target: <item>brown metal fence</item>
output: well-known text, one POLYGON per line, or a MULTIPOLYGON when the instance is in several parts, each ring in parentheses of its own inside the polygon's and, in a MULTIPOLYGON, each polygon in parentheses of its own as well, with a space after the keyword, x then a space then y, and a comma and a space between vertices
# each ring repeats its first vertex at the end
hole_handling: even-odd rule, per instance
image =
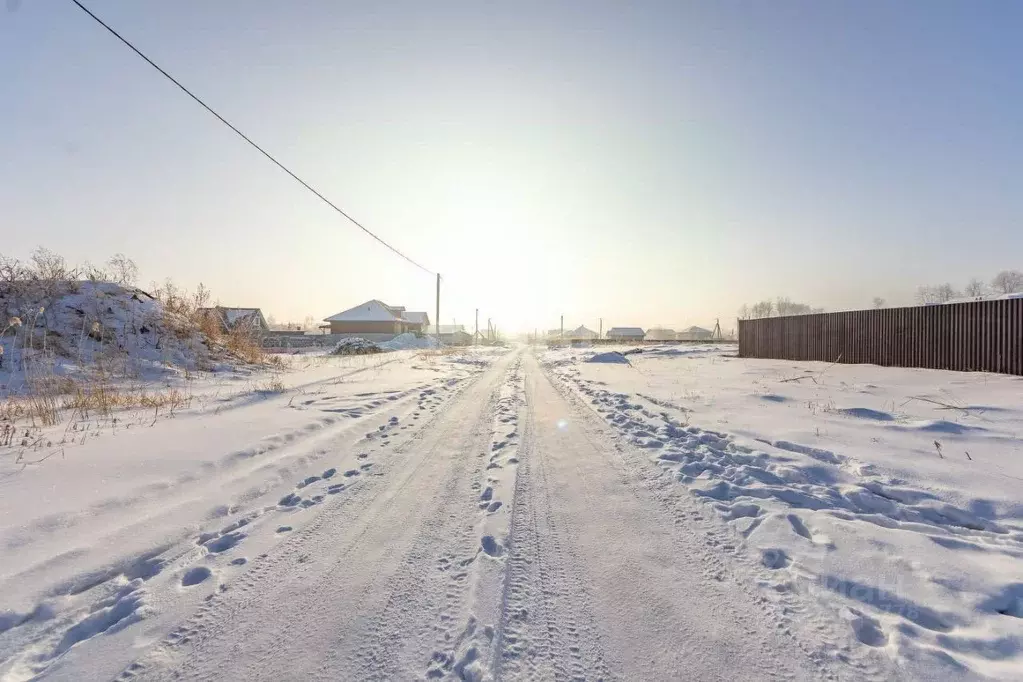
POLYGON ((842 312, 747 320, 740 320, 738 325, 739 357, 874 364, 892 366, 992 372, 1023 375, 1023 298, 938 305, 842 312))

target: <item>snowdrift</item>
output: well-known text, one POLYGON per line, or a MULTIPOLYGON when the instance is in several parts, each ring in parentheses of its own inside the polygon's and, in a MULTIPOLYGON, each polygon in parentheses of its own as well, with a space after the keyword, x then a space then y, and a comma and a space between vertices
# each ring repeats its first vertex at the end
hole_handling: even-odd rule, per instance
POLYGON ((416 349, 429 349, 438 347, 437 341, 431 337, 419 337, 411 333, 404 333, 395 337, 389 341, 378 344, 381 349, 387 351, 407 350, 416 349))
POLYGON ((177 371, 218 370, 241 361, 223 346, 212 343, 189 317, 165 308, 161 302, 141 290, 103 282, 71 282, 21 284, 20 282, 0 288, 0 346, 3 350, 0 382, 7 390, 16 389, 28 378, 43 374, 61 376, 98 370, 107 376, 146 379, 177 371))

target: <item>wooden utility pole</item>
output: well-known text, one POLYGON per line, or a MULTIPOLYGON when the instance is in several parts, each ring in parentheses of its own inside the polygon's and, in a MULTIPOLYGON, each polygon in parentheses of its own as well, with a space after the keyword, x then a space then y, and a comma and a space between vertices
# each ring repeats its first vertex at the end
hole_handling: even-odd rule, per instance
POLYGON ((436 339, 439 346, 440 344, 440 299, 441 277, 439 273, 437 273, 436 280, 436 294, 435 323, 436 339))
POLYGON ((475 310, 475 328, 474 332, 473 345, 478 345, 479 330, 478 319, 478 315, 479 311, 477 307, 475 310))
POLYGON ((602 317, 601 319, 600 317, 599 322, 598 340, 602 339, 602 317))
POLYGON ((561 315, 560 320, 560 340, 563 341, 564 339, 564 317, 565 316, 561 315))

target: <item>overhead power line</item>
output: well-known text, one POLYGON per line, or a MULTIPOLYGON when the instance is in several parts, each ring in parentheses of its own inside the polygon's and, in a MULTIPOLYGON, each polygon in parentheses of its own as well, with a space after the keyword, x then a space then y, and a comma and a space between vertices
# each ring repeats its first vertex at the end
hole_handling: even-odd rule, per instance
POLYGON ((142 52, 134 45, 77 0, 71 0, 74 4, 133 51, 145 61, 216 118, 282 170, 342 216, 386 248, 418 268, 430 274, 434 273, 399 250, 380 237, 332 202, 275 158, 212 108, 142 52))

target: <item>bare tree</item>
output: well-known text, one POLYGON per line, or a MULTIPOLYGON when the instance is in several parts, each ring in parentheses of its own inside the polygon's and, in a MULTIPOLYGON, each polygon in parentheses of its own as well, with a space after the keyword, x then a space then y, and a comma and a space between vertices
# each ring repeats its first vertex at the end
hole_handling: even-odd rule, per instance
POLYGON ((880 309, 885 307, 886 302, 884 298, 877 296, 873 297, 873 307, 876 309, 880 309))
POLYGON ((756 319, 770 317, 774 309, 774 305, 772 301, 768 300, 765 300, 754 304, 751 308, 751 316, 756 319))
POLYGON ((793 302, 787 297, 777 297, 775 305, 775 310, 779 316, 803 315, 816 312, 811 306, 806 304, 793 302))
POLYGON ((984 295, 987 288, 984 282, 978 278, 975 277, 970 279, 963 291, 965 296, 976 297, 984 295))
POLYGON ((958 296, 958 292, 948 283, 932 286, 922 286, 918 288, 916 296, 918 303, 925 305, 940 304, 945 303, 958 296))
POLYGON ((738 314, 740 319, 747 320, 745 319, 750 319, 751 315, 751 311, 749 306, 747 304, 743 304, 743 305, 740 309, 738 314))
POLYGON ((992 280, 991 285, 996 292, 1003 294, 1017 293, 1023 291, 1023 272, 1015 270, 1006 270, 998 273, 992 280))

